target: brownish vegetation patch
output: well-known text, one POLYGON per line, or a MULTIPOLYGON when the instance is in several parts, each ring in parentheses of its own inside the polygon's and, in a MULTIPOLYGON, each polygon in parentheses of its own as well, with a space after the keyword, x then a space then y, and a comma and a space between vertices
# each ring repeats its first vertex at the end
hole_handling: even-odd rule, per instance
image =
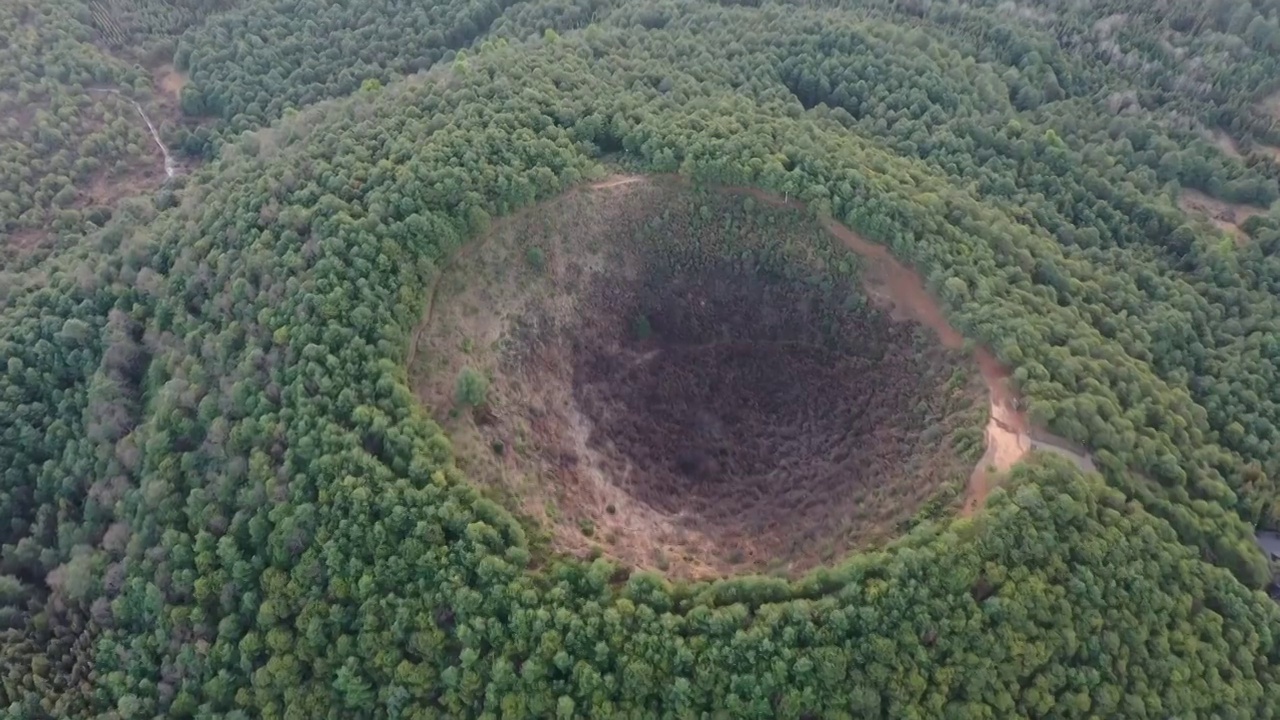
POLYGON ((170 62, 158 67, 153 73, 157 86, 161 91, 175 102, 180 101, 181 93, 189 79, 186 73, 180 72, 170 62))
POLYGON ((1234 138, 1221 129, 1210 131, 1209 135, 1210 139, 1219 150, 1230 157, 1243 160, 1244 156, 1234 138))
POLYGON ((1272 93, 1262 100, 1259 105, 1265 113, 1276 119, 1280 120, 1280 90, 1272 93))
POLYGON ((1247 242, 1249 237, 1240 226, 1251 216, 1266 214, 1266 208, 1223 201, 1193 189, 1183 189, 1179 199, 1179 205, 1185 211, 1208 219, 1216 226, 1229 234, 1240 244, 1247 242))
MULTIPOLYGON (((440 279, 411 361, 417 393, 453 438, 462 468, 492 494, 542 529, 550 549, 581 555, 604 553, 628 564, 693 578, 748 571, 799 572, 895 536, 919 518, 958 509, 982 444, 984 386, 965 352, 947 348, 908 312, 881 310, 857 288, 856 257, 833 245, 821 225, 789 208, 771 208, 733 193, 697 195, 667 184, 621 179, 568 195, 499 223, 482 245, 471 246, 440 279), (487 379, 483 391, 465 391, 460 377, 487 379)), ((893 274, 874 262, 863 269, 863 278, 885 289, 893 274)))
POLYGON ((15 254, 21 256, 35 251, 44 245, 50 237, 49 231, 39 228, 22 228, 7 234, 4 246, 5 254, 15 254))
POLYGON ((154 153, 157 159, 127 164, 123 163, 103 168, 96 172, 85 182, 81 183, 81 192, 77 198, 76 207, 83 208, 99 205, 113 208, 122 198, 138 196, 156 190, 168 179, 163 171, 163 159, 158 150, 154 153))

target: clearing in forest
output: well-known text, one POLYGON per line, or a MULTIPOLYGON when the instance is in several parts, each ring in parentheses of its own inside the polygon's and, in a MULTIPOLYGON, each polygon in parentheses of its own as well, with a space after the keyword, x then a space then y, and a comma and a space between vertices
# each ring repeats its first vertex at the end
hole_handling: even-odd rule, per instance
POLYGON ((982 352, 976 364, 916 275, 877 246, 830 222, 820 223, 778 198, 742 188, 698 193, 676 182, 619 176, 505 218, 461 253, 437 281, 410 359, 416 392, 452 437, 462 469, 487 492, 526 518, 553 550, 584 556, 600 552, 631 565, 695 578, 758 570, 794 574, 890 539, 917 521, 975 507, 985 495, 988 467, 1006 469, 1026 452, 1020 415, 1004 387, 1004 369, 982 352))
POLYGON ((153 72, 157 87, 174 102, 180 101, 181 92, 188 82, 187 74, 177 70, 170 62, 157 67, 153 72))
POLYGON ((1207 132, 1207 138, 1224 154, 1235 159, 1243 160, 1245 156, 1240 150, 1239 145, 1232 136, 1222 129, 1217 129, 1207 132))
POLYGON ((1184 189, 1179 198, 1179 205, 1185 212, 1207 218, 1216 226, 1233 237, 1238 244, 1246 243, 1249 237, 1240 226, 1252 216, 1265 214, 1268 209, 1251 205, 1227 202, 1193 189, 1184 189))
MULTIPOLYGON (((1205 137, 1226 155, 1238 160, 1246 160, 1248 156, 1242 150, 1239 143, 1228 133, 1220 128, 1206 132, 1205 137)), ((1249 144, 1249 154, 1258 154, 1274 162, 1280 162, 1280 147, 1264 144, 1253 138, 1249 144)))
POLYGON ((182 108, 182 92, 190 80, 188 73, 179 70, 171 63, 164 63, 150 68, 153 84, 153 91, 150 100, 147 104, 154 121, 158 123, 167 123, 193 130, 201 126, 212 127, 214 120, 208 117, 195 117, 187 115, 182 108))
POLYGON ((1276 119, 1280 119, 1280 90, 1272 93, 1260 101, 1259 105, 1265 113, 1276 119))

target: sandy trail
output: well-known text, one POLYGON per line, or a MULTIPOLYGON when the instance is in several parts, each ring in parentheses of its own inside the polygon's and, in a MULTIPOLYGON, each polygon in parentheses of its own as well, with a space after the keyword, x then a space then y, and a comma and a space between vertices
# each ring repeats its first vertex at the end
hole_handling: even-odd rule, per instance
POLYGON ((643 182, 646 178, 644 176, 622 175, 617 175, 606 179, 589 184, 587 189, 596 190, 607 189, 639 182, 643 182))
POLYGON ((168 148, 164 143, 159 134, 157 129, 140 104, 120 91, 112 88, 86 88, 87 92, 111 93, 118 96, 131 103, 145 124, 155 144, 161 152, 163 157, 163 166, 166 177, 173 178, 177 173, 177 166, 168 148))
MULTIPOLYGON (((832 219, 824 218, 821 224, 834 236, 859 255, 875 261, 866 278, 867 290, 873 301, 890 309, 895 318, 914 321, 933 330, 943 345, 950 349, 963 349, 965 342, 964 336, 947 321, 937 300, 929 293, 921 275, 891 255, 887 248, 869 241, 832 219)), ((972 352, 989 394, 989 419, 985 430, 986 450, 970 477, 962 512, 967 517, 984 504, 991 487, 991 471, 1004 472, 1011 468, 1028 453, 1031 447, 1028 424, 1024 413, 1018 410, 1018 399, 1008 384, 1009 373, 988 349, 979 347, 972 352)))

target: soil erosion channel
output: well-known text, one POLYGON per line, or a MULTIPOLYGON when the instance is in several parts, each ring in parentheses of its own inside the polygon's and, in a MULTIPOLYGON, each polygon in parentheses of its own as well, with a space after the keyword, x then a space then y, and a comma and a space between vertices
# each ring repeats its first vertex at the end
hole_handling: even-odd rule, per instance
POLYGON ((976 510, 989 492, 990 472, 1009 469, 1034 446, 1064 452, 1085 468, 1091 463, 1030 430, 998 361, 984 349, 968 352, 915 271, 835 221, 815 221, 796 203, 750 188, 696 192, 677 178, 615 176, 507 217, 459 254, 438 277, 408 359, 416 393, 451 435, 461 466, 487 493, 530 520, 536 544, 583 556, 602 552, 629 564, 693 578, 753 571, 798 573, 856 550, 882 544, 921 519, 976 510))
POLYGON ((164 171, 167 178, 173 178, 177 173, 177 166, 170 151, 161 138, 155 125, 139 103, 118 90, 110 88, 88 88, 86 92, 97 93, 106 93, 113 94, 126 100, 132 105, 143 121, 154 143, 162 154, 164 171))

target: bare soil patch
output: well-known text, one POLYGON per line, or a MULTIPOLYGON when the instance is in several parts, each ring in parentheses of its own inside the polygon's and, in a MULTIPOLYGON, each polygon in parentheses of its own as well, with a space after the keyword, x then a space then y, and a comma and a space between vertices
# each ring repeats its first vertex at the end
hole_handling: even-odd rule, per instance
POLYGON ((1268 209, 1255 206, 1228 202, 1217 199, 1197 190, 1185 189, 1180 195, 1179 204, 1184 211, 1204 217, 1211 221, 1215 226, 1231 235, 1239 245, 1246 243, 1250 237, 1240 227, 1249 217, 1265 214, 1268 209))
POLYGON ((182 91, 189 80, 187 74, 179 71, 169 62, 158 67, 153 73, 157 87, 175 103, 180 101, 182 91))
MULTIPOLYGON (((1239 143, 1229 134, 1220 128, 1210 131, 1206 131, 1206 137, 1225 154, 1231 157, 1242 161, 1247 159, 1246 153, 1242 151, 1239 143)), ((1257 154, 1273 162, 1280 162, 1280 148, 1262 143, 1255 139, 1249 143, 1249 154, 1257 154)))
POLYGON ((1209 138, 1222 152, 1230 157, 1237 159, 1244 159, 1244 156, 1234 138, 1220 128, 1209 132, 1209 138))
POLYGON ((1260 153, 1265 157, 1276 163, 1280 163, 1280 147, 1263 144, 1255 141, 1253 145, 1254 151, 1260 153))
MULTIPOLYGON (((919 519, 962 509, 981 447, 988 391, 955 329, 949 327, 916 274, 846 229, 803 216, 779 198, 741 188, 696 195, 675 183, 619 176, 508 218, 442 273, 409 362, 416 391, 454 440, 463 469, 492 494, 542 529, 550 549, 581 555, 604 553, 633 566, 663 570, 682 577, 706 577, 744 571, 799 572, 891 538, 919 519), (484 402, 474 408, 459 402, 458 379, 468 369, 489 380, 484 402), (826 229, 865 255, 862 260, 830 242, 826 229)), ((1012 452, 988 431, 986 466, 1008 468, 1024 451, 1014 440, 1012 452)), ((1015 437, 1021 420, 1010 401, 1002 419, 1015 437)))
POLYGON ((197 117, 188 115, 183 111, 181 102, 182 92, 190 81, 189 75, 176 69, 171 62, 152 67, 151 72, 154 91, 149 102, 145 103, 148 112, 157 124, 167 124, 184 127, 191 130, 201 127, 210 127, 216 123, 216 118, 209 116, 197 117))
POLYGON ((1260 101, 1259 105, 1265 113, 1276 119, 1280 119, 1280 90, 1277 90, 1260 101))

